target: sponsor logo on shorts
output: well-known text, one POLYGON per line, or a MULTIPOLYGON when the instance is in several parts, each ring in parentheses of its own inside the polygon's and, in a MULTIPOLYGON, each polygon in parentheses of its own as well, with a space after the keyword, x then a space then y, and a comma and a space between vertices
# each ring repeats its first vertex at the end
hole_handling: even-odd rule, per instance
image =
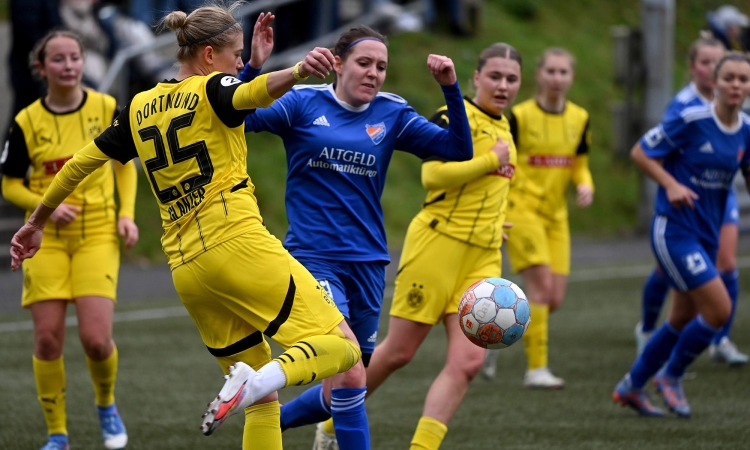
POLYGON ((374 343, 376 343, 377 339, 378 332, 376 330, 367 340, 367 342, 374 343))
POLYGON ((697 275, 703 272, 707 269, 707 265, 701 253, 699 252, 693 252, 683 257, 683 262, 688 271, 693 275, 697 275))

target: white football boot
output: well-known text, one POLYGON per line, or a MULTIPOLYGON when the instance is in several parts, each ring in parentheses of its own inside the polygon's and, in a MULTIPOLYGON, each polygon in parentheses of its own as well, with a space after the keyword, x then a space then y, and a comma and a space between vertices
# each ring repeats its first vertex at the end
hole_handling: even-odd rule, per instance
POLYGON ((252 395, 251 386, 253 379, 257 376, 257 372, 245 363, 239 362, 234 365, 229 367, 229 374, 225 376, 226 381, 218 395, 208 406, 207 412, 202 417, 201 431, 206 435, 210 435, 230 416, 243 411, 258 400, 252 395))
POLYGON ((485 354, 485 356, 482 367, 480 373, 482 377, 488 380, 495 378, 497 370, 497 361, 500 354, 500 349, 488 349, 485 354))
POLYGON ((312 450, 339 450, 339 448, 335 434, 331 434, 327 433, 324 429, 323 422, 317 424, 315 437, 314 444, 312 450))
POLYGON ((647 332, 642 331, 642 327, 641 322, 636 324, 634 331, 634 335, 636 343, 636 349, 637 353, 636 356, 640 356, 653 333, 653 331, 647 332))
POLYGON ((720 341, 718 345, 712 344, 709 348, 709 356, 714 361, 722 363, 726 363, 731 367, 738 367, 747 364, 749 359, 748 355, 740 352, 734 343, 725 336, 720 341))
POLYGON ((529 371, 525 373, 523 384, 525 388, 534 389, 547 389, 551 390, 564 388, 565 383, 563 379, 552 374, 548 367, 543 367, 529 371))

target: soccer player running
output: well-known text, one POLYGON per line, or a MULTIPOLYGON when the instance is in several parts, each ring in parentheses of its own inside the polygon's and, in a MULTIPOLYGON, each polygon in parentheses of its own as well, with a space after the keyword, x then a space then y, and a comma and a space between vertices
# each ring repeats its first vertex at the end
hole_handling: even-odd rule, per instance
MULTIPOLYGON (((118 365, 118 352, 112 336, 112 322, 120 259, 119 233, 128 249, 138 241, 138 227, 133 223, 137 174, 134 163, 103 165, 77 187, 52 215, 48 224, 37 222, 36 237, 42 246, 35 259, 23 262, 24 285, 21 305, 31 311, 34 331, 33 373, 49 436, 43 450, 68 450, 65 391, 66 383, 63 354, 66 310, 70 303, 75 303, 80 338, 93 384, 104 444, 107 449, 123 449, 129 440, 116 406, 114 394, 118 365), (120 202, 118 211, 115 202, 115 180, 120 202)), ((15 117, 2 158, 2 192, 6 200, 30 213, 36 209, 49 185, 77 150, 99 136, 118 113, 115 99, 108 95, 85 89, 81 84, 84 56, 82 43, 75 34, 65 31, 48 33, 35 47, 30 56, 34 71, 47 85, 48 93, 24 109, 15 117), (24 184, 29 168, 28 187, 24 184)))
MULTIPOLYGON (((575 58, 562 48, 550 48, 543 53, 537 65, 536 76, 538 91, 536 97, 514 106, 509 118, 514 140, 518 150, 518 167, 509 196, 507 220, 515 226, 509 230, 507 251, 513 271, 521 273, 531 309, 531 322, 523 338, 527 359, 527 370, 523 383, 526 388, 559 389, 564 387, 564 380, 554 375, 548 368, 548 328, 549 314, 561 306, 566 290, 570 265, 570 239, 566 193, 571 180, 577 188, 577 206, 584 208, 591 204, 594 192, 593 181, 588 165, 588 155, 590 143, 589 118, 587 111, 565 98, 574 78, 575 58)), ((488 378, 494 377, 498 350, 490 350, 487 354, 482 373, 488 378)))
POLYGON ((714 72, 715 94, 713 103, 685 109, 678 115, 667 117, 663 123, 647 132, 631 152, 631 156, 640 169, 659 184, 655 213, 651 233, 652 248, 660 268, 676 291, 667 320, 653 335, 629 371, 614 389, 613 397, 616 402, 636 409, 641 415, 661 416, 665 413, 651 404, 642 388, 654 374, 654 383, 670 410, 683 417, 690 416, 691 410, 683 392, 681 379, 686 369, 712 341, 728 321, 732 309, 730 296, 716 268, 716 259, 721 226, 732 182, 739 167, 750 187, 750 117, 741 112, 742 103, 750 92, 750 59, 743 54, 729 53, 718 62, 714 72))
MULTIPOLYGON (((390 315, 388 335, 376 348, 367 374, 369 393, 373 392, 394 372, 409 363, 434 325, 443 322, 447 335, 446 362, 427 393, 423 411, 410 445, 411 450, 425 449, 434 450, 439 448, 447 432, 447 426, 460 405, 471 381, 481 368, 485 350, 475 345, 464 336, 457 315, 459 302, 464 291, 479 279, 501 276, 501 248, 508 193, 516 162, 516 153, 508 121, 502 114, 513 101, 521 84, 521 55, 507 43, 495 43, 481 52, 473 78, 476 94, 464 100, 473 137, 474 157, 468 162, 449 162, 433 156, 422 164, 422 183, 428 193, 422 209, 409 225, 401 257, 390 315)), ((431 121, 442 127, 450 126, 452 103, 437 110, 431 121)))
MULTIPOLYGON (((739 287, 736 263, 737 244, 739 236, 739 215, 735 189, 730 189, 719 237, 719 244, 716 262, 716 268, 729 293, 732 304, 732 312, 727 323, 717 335, 709 348, 709 353, 715 361, 724 362, 732 366, 739 366, 748 363, 748 355, 741 353, 729 338, 729 334, 736 309, 739 287)), ((685 108, 709 104, 714 97, 713 71, 718 60, 723 56, 725 49, 721 42, 712 38, 700 38, 691 45, 689 52, 689 68, 691 75, 691 82, 679 92, 668 106, 664 116, 664 121, 677 117, 685 108)), ((643 288, 641 321, 636 325, 634 332, 638 354, 640 354, 654 330, 668 291, 669 285, 666 277, 657 266, 647 280, 643 288)))
MULTIPOLYGON (((320 422, 332 416, 335 424, 335 435, 342 450, 362 450, 370 448, 369 430, 364 403, 366 388, 365 368, 375 347, 385 280, 385 269, 389 259, 380 200, 390 160, 395 148, 423 158, 436 157, 446 160, 466 160, 472 157, 471 133, 452 61, 445 56, 428 55, 427 66, 442 89, 449 108, 450 127, 443 129, 418 114, 400 96, 380 91, 387 74, 388 56, 386 37, 368 27, 358 26, 343 33, 334 47, 336 81, 331 85, 306 85, 297 87, 281 98, 270 108, 258 111, 247 117, 247 129, 254 132, 268 131, 282 137, 287 154, 288 167, 286 205, 290 225, 285 242, 286 247, 319 281, 348 320, 363 352, 362 361, 347 372, 308 390, 282 408, 281 429, 320 422)), ((322 449, 334 444, 334 428, 329 421, 326 432, 321 424, 316 434, 316 447, 322 449)))
MULTIPOLYGON (((269 106, 299 80, 313 73, 324 76, 333 68, 334 58, 327 49, 317 48, 292 68, 264 75, 245 85, 235 78, 242 65, 243 29, 231 13, 240 3, 230 5, 198 8, 189 15, 175 10, 164 18, 163 24, 176 31, 179 48, 177 58, 181 63, 177 77, 136 95, 105 132, 74 155, 52 181, 40 204, 12 240, 12 269, 38 252, 44 226, 66 197, 84 180, 112 158, 124 163, 139 156, 159 206, 164 228, 162 246, 169 260, 175 288, 197 326, 206 347, 223 367, 230 365, 226 383, 205 414, 201 428, 204 434, 211 434, 230 415, 245 410, 244 449, 282 449, 277 390, 290 385, 301 385, 351 369, 361 357, 356 339, 333 302, 311 274, 298 263, 264 227, 247 173, 247 148, 243 130, 244 118, 251 109, 269 106), (274 340, 287 350, 273 361, 266 337, 274 340)), ((261 14, 254 27, 253 57, 259 66, 268 56, 274 43, 269 25, 275 16, 261 14)))

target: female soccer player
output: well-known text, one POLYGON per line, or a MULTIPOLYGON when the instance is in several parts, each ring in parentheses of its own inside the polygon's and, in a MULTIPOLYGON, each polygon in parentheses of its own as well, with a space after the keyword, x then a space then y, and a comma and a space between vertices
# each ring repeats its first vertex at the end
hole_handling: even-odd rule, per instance
MULTIPOLYGON (((465 162, 449 162, 433 157, 422 164, 422 182, 428 193, 423 208, 410 224, 399 265, 387 337, 376 347, 367 375, 370 394, 395 371, 409 363, 433 326, 443 321, 448 339, 445 365, 429 389, 422 414, 410 446, 412 450, 424 449, 438 450, 447 431, 447 425, 459 407, 471 381, 481 368, 485 350, 471 343, 463 334, 457 316, 459 302, 464 291, 479 279, 501 276, 501 246, 509 187, 516 163, 516 152, 508 121, 502 114, 513 102, 521 83, 521 56, 511 45, 497 42, 483 50, 473 77, 476 93, 473 98, 464 100, 471 127, 475 158, 465 162)), ((443 127, 448 127, 452 104, 438 110, 432 121, 443 127)))
MULTIPOLYGON (((38 393, 49 435, 43 450, 68 449, 65 392, 65 371, 62 354, 65 335, 65 317, 68 303, 75 302, 80 337, 93 383, 97 408, 105 447, 111 449, 125 448, 127 441, 126 431, 115 405, 114 390, 118 365, 118 352, 112 337, 112 319, 116 296, 120 251, 117 235, 121 236, 127 249, 138 241, 138 227, 133 223, 137 174, 134 164, 115 163, 93 172, 50 217, 51 222, 37 230, 43 245, 36 258, 23 263, 24 283, 22 305, 31 310, 34 329, 33 369, 38 393), (115 205, 115 178, 120 201, 119 212, 115 205)), ((30 213, 36 209, 53 178, 80 147, 92 142, 118 113, 115 99, 108 95, 84 89, 81 84, 84 57, 82 44, 75 34, 63 30, 48 33, 37 45, 30 56, 34 70, 48 86, 47 94, 20 112, 15 118, 2 159, 2 193, 7 200, 30 213), (29 168, 28 188, 24 183, 29 168)))
POLYGON ((677 116, 667 117, 663 123, 649 131, 633 149, 631 156, 640 169, 659 184, 656 207, 651 233, 652 248, 660 268, 676 291, 668 319, 654 334, 630 370, 615 388, 613 395, 615 402, 635 408, 641 415, 662 416, 663 411, 651 405, 642 388, 648 379, 655 375, 654 383, 668 408, 680 416, 687 417, 692 413, 682 390, 681 379, 686 369, 702 352, 726 323, 731 313, 731 299, 715 265, 722 221, 732 181, 739 166, 750 186, 750 155, 746 151, 750 146, 750 117, 741 112, 742 103, 750 92, 750 59, 743 54, 729 53, 718 62, 714 71, 715 97, 713 103, 685 109, 677 116))
MULTIPOLYGON (((231 13, 240 3, 229 6, 200 7, 189 15, 175 10, 164 18, 164 25, 176 31, 179 48, 176 58, 182 63, 177 78, 136 95, 103 134, 75 154, 55 177, 38 207, 12 241, 12 269, 17 269, 23 260, 38 252, 44 225, 71 191, 94 171, 112 158, 124 163, 139 156, 160 208, 164 230, 162 243, 172 271, 175 288, 197 326, 208 350, 224 368, 231 364, 224 387, 208 409, 200 428, 209 435, 230 415, 245 410, 244 449, 282 449, 277 390, 290 385, 300 385, 350 369, 361 358, 357 342, 332 300, 303 266, 296 261, 264 227, 246 170, 247 149, 242 126, 247 113, 257 107, 266 107, 310 73, 326 76, 333 66, 333 57, 327 49, 314 49, 295 67, 265 75, 246 85, 234 77, 242 66, 243 32, 231 13), (277 342, 287 350, 273 361, 266 336, 277 342)), ((253 50, 258 66, 268 57, 274 42, 269 24, 275 16, 261 14, 255 24, 253 50)))
MULTIPOLYGON (((559 308, 564 298, 570 266, 570 241, 566 193, 571 180, 576 185, 578 207, 589 207, 593 199, 594 187, 588 164, 588 154, 590 142, 589 119, 587 111, 565 98, 573 81, 575 61, 571 54, 560 48, 550 48, 545 51, 539 61, 536 72, 538 91, 536 97, 513 107, 509 120, 518 152, 518 168, 509 197, 508 219, 514 226, 510 230, 507 250, 513 272, 521 272, 531 308, 531 323, 523 338, 527 357, 527 371, 524 378, 524 386, 528 388, 557 389, 564 387, 564 380, 553 375, 548 366, 548 314, 559 308)), ((490 378, 494 376, 498 351, 489 351, 483 374, 490 378)))
MULTIPOLYGON (((719 273, 730 295, 732 302, 732 313, 726 325, 711 344, 709 351, 713 359, 735 366, 748 363, 748 355, 741 353, 728 337, 736 308, 739 288, 736 261, 737 244, 739 236, 739 218, 737 200, 733 189, 730 189, 720 234, 716 265, 719 273)), ((700 38, 692 44, 689 53, 689 68, 691 75, 691 82, 678 93, 667 108, 664 120, 676 117, 686 108, 710 103, 714 96, 713 71, 717 62, 723 55, 725 50, 721 42, 712 38, 700 38)), ((637 346, 637 354, 641 353, 656 326, 669 286, 665 275, 657 268, 652 273, 644 285, 642 301, 642 319, 637 325, 634 332, 637 346)))
POLYGON ((290 226, 285 241, 286 248, 317 278, 349 321, 363 352, 363 362, 342 376, 330 380, 334 388, 328 397, 331 384, 316 386, 282 408, 282 428, 318 422, 332 414, 339 446, 343 450, 361 450, 369 448, 369 433, 364 405, 365 388, 365 367, 375 346, 385 279, 385 268, 389 261, 380 199, 392 153, 396 148, 424 158, 432 156, 447 160, 467 160, 472 156, 471 135, 452 61, 444 56, 430 55, 426 64, 441 87, 449 106, 450 126, 446 131, 417 114, 401 97, 380 91, 387 72, 388 54, 385 36, 365 26, 359 26, 343 33, 334 48, 336 82, 332 85, 305 85, 292 90, 271 107, 248 116, 247 129, 253 131, 269 131, 282 137, 287 153, 288 166, 286 203, 290 226), (321 401, 324 389, 326 401, 321 401))

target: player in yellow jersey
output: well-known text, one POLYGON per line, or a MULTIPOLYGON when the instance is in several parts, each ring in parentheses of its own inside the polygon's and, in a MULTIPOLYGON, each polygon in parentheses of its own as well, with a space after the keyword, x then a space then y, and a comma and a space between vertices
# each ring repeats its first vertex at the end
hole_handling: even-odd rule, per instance
MULTIPOLYGON (((509 119, 518 151, 518 168, 509 197, 508 220, 514 226, 509 232, 507 251, 513 271, 521 273, 524 280, 524 289, 530 301, 532 322, 524 335, 524 341, 528 364, 523 386, 529 388, 556 389, 564 387, 564 380, 552 374, 548 367, 548 314, 560 307, 564 297, 570 265, 570 242, 566 193, 571 180, 576 187, 578 207, 586 208, 592 203, 594 190, 592 177, 588 167, 588 154, 590 142, 589 115, 583 108, 567 100, 566 95, 573 81, 575 61, 571 54, 561 48, 550 48, 544 52, 537 65, 536 76, 538 91, 536 97, 514 106, 509 119)), ((490 351, 483 372, 488 377, 494 376, 497 353, 490 351)))
MULTIPOLYGON (((122 162, 139 157, 160 208, 164 231, 162 243, 172 271, 175 288, 197 326, 207 349, 227 371, 227 381, 215 400, 211 402, 200 427, 208 436, 230 415, 245 410, 244 449, 282 449, 277 390, 292 385, 302 385, 346 371, 361 358, 357 341, 330 297, 307 270, 292 257, 263 225, 247 170, 247 149, 243 126, 245 116, 255 108, 268 107, 296 83, 313 73, 323 79, 332 69, 334 58, 328 49, 316 48, 294 67, 260 76, 246 85, 235 78, 242 64, 243 30, 231 13, 240 3, 230 6, 209 6, 196 9, 189 16, 176 10, 165 17, 162 24, 176 32, 179 45, 177 59, 182 64, 176 79, 160 83, 154 88, 136 95, 101 136, 75 154, 55 178, 39 206, 12 240, 13 269, 37 252, 44 223, 72 190, 97 168, 113 158, 122 162), (273 360, 267 338, 273 339, 287 351, 273 360)), ((261 14, 255 24, 251 65, 260 68, 273 47, 272 15, 261 14)))
MULTIPOLYGON (((33 370, 39 399, 50 436, 42 450, 68 449, 65 394, 66 384, 62 352, 65 335, 65 317, 68 303, 75 303, 80 337, 93 383, 105 447, 111 449, 125 448, 128 436, 115 406, 114 390, 118 365, 118 353, 112 337, 112 322, 119 268, 120 249, 117 234, 121 236, 127 249, 138 240, 138 227, 133 223, 137 174, 134 164, 114 162, 98 169, 83 183, 79 185, 51 216, 51 220, 39 233, 41 247, 35 259, 23 263, 24 284, 21 304, 31 311, 34 328, 33 370), (120 201, 119 212, 115 203, 115 179, 120 201)), ((21 111, 15 118, 2 158, 2 192, 7 200, 30 213, 36 208, 54 177, 79 148, 93 141, 118 113, 114 97, 82 88, 83 48, 77 36, 69 32, 57 31, 48 34, 37 44, 31 56, 34 69, 47 85, 48 93, 21 111)))
MULTIPOLYGON (((476 93, 472 99, 465 98, 465 106, 473 136, 474 158, 464 162, 447 162, 440 160, 426 160, 422 166, 422 182, 428 193, 422 209, 410 224, 400 260, 387 337, 375 349, 367 373, 368 393, 372 393, 394 372, 409 362, 433 326, 443 322, 448 340, 445 365, 431 386, 426 398, 423 413, 411 442, 410 449, 438 449, 447 431, 447 426, 462 401, 470 382, 480 370, 485 350, 471 343, 464 335, 457 319, 458 305, 463 292, 479 279, 501 276, 501 252, 508 191, 516 163, 516 153, 507 119, 501 114, 513 101, 521 83, 521 56, 511 45, 496 43, 483 50, 473 77, 476 93)), ((447 127, 447 112, 444 106, 433 116, 433 122, 447 127)))

